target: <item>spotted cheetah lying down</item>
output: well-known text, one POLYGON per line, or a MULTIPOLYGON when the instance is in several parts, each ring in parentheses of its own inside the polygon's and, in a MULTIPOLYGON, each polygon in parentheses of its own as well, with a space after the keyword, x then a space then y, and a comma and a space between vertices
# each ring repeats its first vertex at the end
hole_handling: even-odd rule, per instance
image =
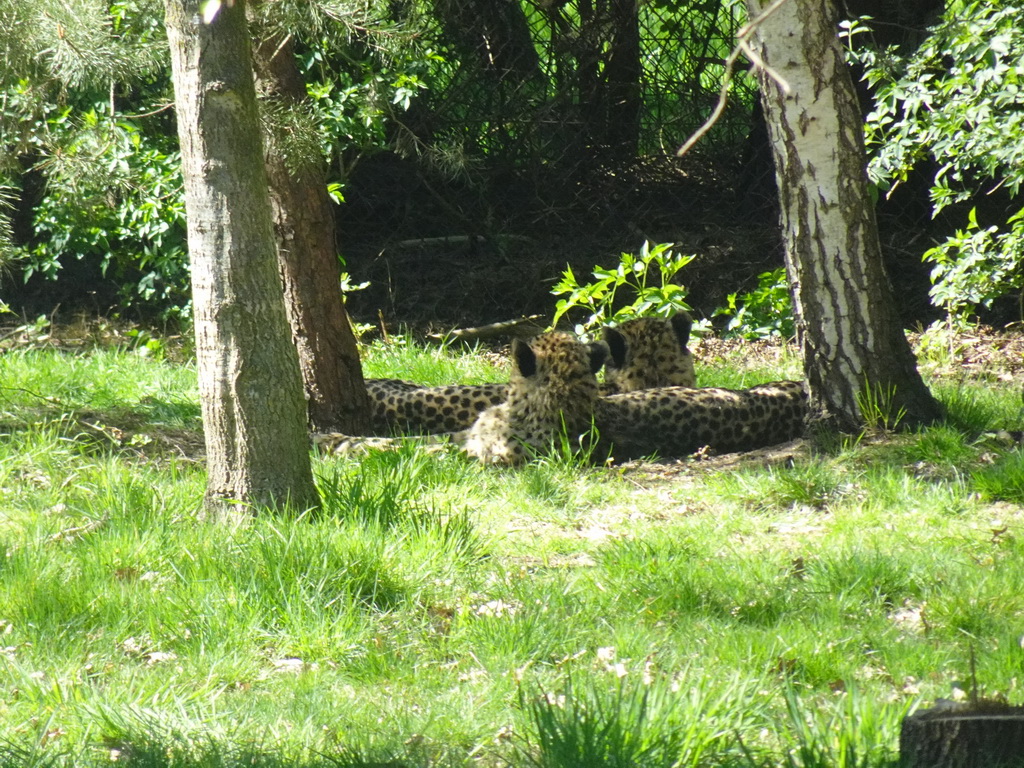
MULTIPOLYGON (((488 463, 517 463, 550 446, 562 433, 574 442, 585 438, 594 426, 599 438, 597 455, 621 459, 650 455, 685 456, 704 446, 720 452, 748 450, 793 439, 802 433, 807 409, 807 395, 801 382, 778 381, 744 390, 713 388, 668 387, 642 390, 600 397, 595 374, 607 353, 602 344, 585 345, 566 333, 549 333, 529 343, 513 343, 513 368, 505 402, 486 409, 469 429, 449 433, 446 437, 468 454, 488 463)), ((337 434, 314 435, 315 444, 325 452, 343 453, 370 447, 390 447, 405 441, 401 438, 353 438, 337 434)), ((436 444, 440 436, 408 439, 436 444)))
MULTIPOLYGON (((604 343, 608 350, 602 395, 655 387, 696 385, 693 358, 688 346, 693 319, 684 311, 668 319, 649 317, 632 319, 615 328, 604 328, 604 343)), ((470 428, 480 413, 505 401, 508 384, 455 385, 436 387, 426 387, 396 379, 369 379, 366 383, 371 403, 371 433, 375 435, 445 433, 470 428)))
POLYGON ((617 394, 599 399, 595 405, 594 422, 603 446, 607 445, 616 461, 658 454, 662 456, 686 456, 706 446, 720 453, 745 451, 792 440, 803 433, 807 411, 807 394, 803 383, 794 381, 776 381, 744 389, 668 387, 617 394))
MULTIPOLYGON (((602 344, 583 344, 568 333, 552 332, 541 336, 528 343, 517 340, 512 343, 512 369, 504 401, 483 411, 467 429, 445 435, 468 454, 486 463, 519 464, 533 453, 545 450, 560 433, 576 436, 588 432, 599 392, 596 374, 605 362, 607 348, 602 344)), ((404 438, 361 438, 332 433, 314 435, 314 443, 324 452, 343 453, 369 447, 388 447, 403 443, 404 438)), ((407 439, 436 443, 439 436, 407 439)))

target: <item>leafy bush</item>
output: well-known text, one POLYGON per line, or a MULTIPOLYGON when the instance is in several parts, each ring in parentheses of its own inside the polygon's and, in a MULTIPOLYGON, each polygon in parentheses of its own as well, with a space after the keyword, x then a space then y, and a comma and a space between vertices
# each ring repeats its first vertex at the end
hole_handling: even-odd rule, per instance
MULTIPOLYGON (((32 59, 32 66, 11 65, 12 77, 0 78, 0 172, 2 181, 21 191, 21 215, 31 215, 31 232, 23 246, 19 270, 26 280, 38 274, 55 281, 72 258, 95 264, 106 278, 117 285, 125 305, 142 305, 165 316, 188 314, 189 292, 181 182, 173 125, 165 108, 170 100, 170 74, 161 8, 151 0, 118 0, 110 3, 75 3, 52 7, 46 13, 52 24, 26 26, 19 51, 32 59)), ((27 2, 17 13, 43 13, 27 2)))
POLYGON ((667 317, 691 307, 685 302, 686 288, 671 282, 678 272, 693 260, 696 256, 676 253, 669 242, 652 246, 645 241, 638 254, 622 253, 619 264, 611 268, 596 267, 593 272, 594 281, 581 285, 570 266, 566 269, 560 281, 552 290, 552 294, 567 296, 557 302, 552 327, 567 313, 583 309, 589 313, 589 318, 576 326, 577 333, 582 335, 596 327, 607 324, 614 325, 635 317, 652 314, 667 317), (623 306, 621 291, 633 298, 632 302, 623 306))
POLYGON ((42 164, 48 172, 48 191, 34 212, 35 238, 23 267, 26 280, 37 272, 55 280, 66 259, 97 260, 104 274, 118 282, 123 302, 129 306, 143 304, 168 316, 187 316, 190 308, 189 272, 186 245, 183 193, 178 152, 160 150, 135 125, 123 119, 109 119, 89 110, 76 119, 69 108, 47 122, 50 138, 61 149, 42 164))
MULTIPOLYGON (((928 159, 936 166, 931 188, 934 215, 955 203, 966 203, 999 187, 1015 198, 1024 180, 1024 146, 1019 139, 1024 129, 1024 67, 1024 29, 1019 22, 1019 4, 1008 2, 950 2, 939 24, 918 50, 904 56, 891 49, 881 52, 863 48, 854 53, 866 67, 866 78, 875 89, 875 107, 867 121, 867 146, 872 156, 869 171, 873 183, 890 190, 907 179, 913 169, 928 159)), ((1024 208, 989 226, 979 225, 976 211, 971 208, 965 228, 924 254, 924 259, 932 264, 932 302, 952 314, 968 314, 979 305, 987 306, 996 298, 1024 289, 1024 208)), ((850 35, 864 29, 860 22, 850 23, 850 35)))
MULTIPOLYGON (((20 41, 34 67, 11 65, 15 76, 0 77, 0 263, 24 256, 16 267, 26 280, 36 275, 57 281, 73 258, 99 267, 104 277, 117 286, 122 304, 165 317, 188 317, 191 308, 182 183, 176 133, 166 108, 173 99, 161 4, 152 0, 116 0, 111 3, 67 3, 49 27, 65 30, 57 41, 33 37, 20 41), (22 249, 14 242, 4 202, 18 195, 29 199, 20 208, 31 211, 32 234, 22 249)), ((265 101, 263 119, 275 148, 293 168, 320 158, 323 154, 371 150, 387 145, 386 116, 407 109, 440 57, 387 35, 373 9, 339 19, 316 4, 266 4, 275 31, 297 35, 300 65, 307 73, 309 102, 291 108, 265 101), (351 36, 372 37, 374 46, 352 45, 351 36), (337 50, 348 50, 344 64, 338 61, 337 50), (396 50, 382 57, 384 43, 396 50)), ((328 189, 340 201, 339 178, 328 189)))
POLYGON ((790 339, 795 333, 787 275, 784 267, 759 275, 757 288, 740 296, 735 293, 728 295, 726 307, 717 308, 713 315, 730 317, 724 335, 751 340, 777 336, 790 339))

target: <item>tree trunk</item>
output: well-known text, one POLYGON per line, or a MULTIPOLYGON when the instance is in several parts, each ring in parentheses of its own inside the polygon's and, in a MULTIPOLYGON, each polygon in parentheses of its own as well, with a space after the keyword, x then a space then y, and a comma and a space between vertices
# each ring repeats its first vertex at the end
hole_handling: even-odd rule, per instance
POLYGON ((528 21, 519 0, 433 0, 433 15, 440 21, 445 32, 461 52, 477 62, 482 72, 491 75, 496 83, 518 87, 527 82, 541 77, 539 58, 535 49, 528 21))
MULTIPOLYGON (((752 45, 768 68, 789 82, 789 95, 763 67, 758 69, 763 104, 773 147, 788 269, 812 406, 826 412, 841 429, 856 429, 869 420, 910 425, 930 422, 941 416, 941 409, 923 382, 898 317, 881 256, 873 205, 868 192, 862 122, 851 80, 836 33, 837 16, 834 3, 817 0, 788 0, 758 26, 752 45)), ((746 0, 749 16, 754 19, 763 8, 760 0, 746 0)))
POLYGON ((978 710, 962 705, 957 705, 917 711, 903 720, 900 737, 900 764, 906 768, 1021 768, 1024 764, 1024 708, 993 704, 978 710))
POLYGON ((603 144, 607 146, 610 155, 627 163, 636 157, 638 150, 641 111, 642 107, 640 82, 642 73, 638 0, 612 0, 608 9, 610 30, 604 72, 604 89, 602 97, 606 104, 603 144))
MULTIPOLYGON (((341 431, 350 434, 366 434, 369 427, 369 404, 362 375, 358 350, 340 290, 341 270, 335 247, 334 223, 322 160, 312 159, 290 168, 282 152, 273 148, 270 136, 265 158, 279 262, 284 285, 285 302, 307 398, 309 427, 315 432, 341 431)), ((307 92, 295 62, 292 39, 274 35, 257 43, 253 54, 257 85, 260 92, 289 106, 303 103, 307 92)))
POLYGON ((199 0, 166 0, 166 26, 171 53, 188 222, 198 374, 208 462, 206 509, 211 514, 223 513, 236 504, 309 508, 318 502, 312 476, 303 397, 296 352, 290 337, 277 262, 257 112, 244 0, 223 4, 210 24, 200 19, 199 0))

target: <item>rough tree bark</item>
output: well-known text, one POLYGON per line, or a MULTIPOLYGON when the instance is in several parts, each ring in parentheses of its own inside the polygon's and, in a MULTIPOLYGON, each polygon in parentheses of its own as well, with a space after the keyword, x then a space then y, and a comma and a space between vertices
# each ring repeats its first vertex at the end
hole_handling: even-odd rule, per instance
POLYGON ((257 111, 244 0, 223 4, 210 24, 200 19, 199 0, 166 0, 166 26, 171 53, 188 225, 199 385, 208 463, 205 507, 210 514, 224 513, 237 503, 267 506, 313 507, 318 501, 311 470, 304 399, 296 352, 291 340, 278 270, 257 111))
MULTIPOLYGON (((269 183, 274 226, 286 306, 306 394, 310 429, 315 432, 339 431, 349 434, 365 434, 369 426, 369 406, 357 346, 344 305, 340 287, 341 269, 336 250, 334 221, 322 161, 311 159, 291 168, 283 154, 271 146, 269 138, 265 160, 269 183)), ((307 92, 295 61, 292 38, 277 34, 258 41, 252 53, 257 86, 261 93, 289 107, 304 102, 307 92)))
MULTIPOLYGON (((794 313, 813 405, 826 412, 840 429, 857 429, 867 418, 910 425, 930 422, 941 416, 941 408, 923 382, 900 322, 882 260, 873 205, 868 192, 862 123, 855 93, 837 35, 837 13, 833 0, 787 0, 757 26, 752 47, 767 67, 789 83, 789 94, 763 66, 757 72, 775 160, 788 271, 794 300, 794 313)), ((768 3, 757 0, 746 0, 749 16, 754 19, 768 3)))

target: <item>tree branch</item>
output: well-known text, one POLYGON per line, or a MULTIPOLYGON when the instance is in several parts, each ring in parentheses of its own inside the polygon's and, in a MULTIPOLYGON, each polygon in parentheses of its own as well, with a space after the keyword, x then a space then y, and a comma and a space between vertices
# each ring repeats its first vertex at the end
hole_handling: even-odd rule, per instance
POLYGON ((790 87, 784 78, 765 63, 748 44, 749 37, 764 20, 777 11, 786 0, 775 0, 755 18, 740 28, 737 33, 737 44, 725 61, 725 69, 718 101, 711 115, 705 123, 692 134, 676 153, 678 157, 686 154, 719 120, 727 104, 728 94, 732 79, 733 68, 741 53, 751 61, 752 65, 765 71, 780 87, 785 94, 789 95, 790 87))

